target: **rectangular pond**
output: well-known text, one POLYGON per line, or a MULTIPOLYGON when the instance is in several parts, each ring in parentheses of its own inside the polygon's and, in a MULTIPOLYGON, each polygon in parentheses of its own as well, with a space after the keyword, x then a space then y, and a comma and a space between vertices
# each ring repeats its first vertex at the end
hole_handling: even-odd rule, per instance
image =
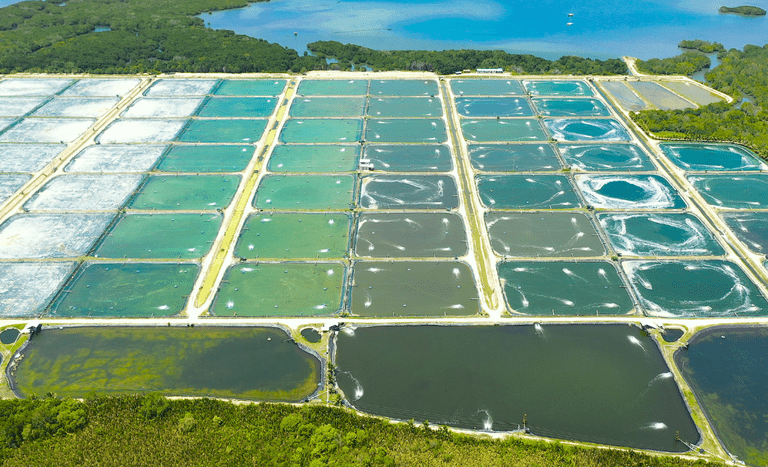
POLYGON ((116 97, 107 98, 103 97, 55 97, 30 115, 37 117, 76 117, 99 118, 105 114, 121 100, 116 97))
POLYGON ((301 96, 339 96, 364 95, 368 94, 368 86, 369 84, 367 80, 332 80, 310 79, 302 79, 297 90, 297 94, 301 96))
POLYGON ((242 177, 235 175, 150 175, 139 191, 129 204, 130 208, 141 210, 213 210, 227 207, 234 196, 242 177))
POLYGON ((601 209, 682 209, 686 206, 685 202, 678 193, 665 178, 658 175, 576 175, 576 183, 588 205, 601 209))
POLYGON ((42 395, 51 391, 63 397, 84 397, 91 392, 108 395, 154 392, 177 396, 199 396, 276 401, 299 401, 315 392, 322 379, 322 366, 317 357, 299 348, 282 329, 258 327, 179 327, 88 327, 44 330, 24 351, 24 358, 16 370, 15 385, 20 396, 42 395))
POLYGON ((45 78, 39 79, 15 79, 11 78, 0 81, 0 96, 50 96, 58 93, 73 83, 72 79, 45 78))
POLYGON ((694 103, 702 106, 710 104, 724 101, 724 99, 718 95, 694 83, 686 81, 683 82, 671 81, 664 83, 664 86, 679 94, 688 100, 694 103))
POLYGON ((194 119, 189 121, 187 125, 177 139, 178 141, 196 143, 241 143, 256 142, 260 140, 268 122, 266 119, 242 119, 232 120, 218 119, 214 120, 194 119))
POLYGON ((143 95, 150 96, 203 96, 209 94, 218 82, 216 79, 194 79, 172 78, 160 79, 154 82, 149 89, 143 95))
POLYGON ((366 106, 366 98, 361 96, 359 97, 300 97, 293 100, 290 110, 290 116, 298 118, 309 117, 361 117, 364 115, 366 106))
POLYGON ((646 154, 637 146, 633 144, 617 143, 603 144, 558 145, 558 149, 566 164, 572 169, 584 171, 654 171, 655 167, 646 154))
POLYGON ((225 274, 210 311, 215 316, 265 317, 270 316, 326 316, 334 314, 340 309, 345 280, 345 266, 340 263, 253 263, 245 262, 231 267, 225 274))
POLYGON ((403 420, 411 419, 455 427, 486 431, 513 431, 525 427, 540 436, 671 452, 687 452, 687 446, 674 440, 676 431, 687 442, 696 444, 700 436, 668 368, 653 339, 636 327, 624 325, 563 325, 541 326, 521 325, 517 326, 438 326, 358 327, 338 334, 336 358, 338 383, 351 404, 363 412, 403 420))
POLYGON ((632 313, 634 305, 613 263, 600 261, 540 262, 505 262, 498 264, 498 271, 507 304, 512 312, 538 316, 580 316, 619 315, 632 313))
POLYGON ((128 143, 147 143, 168 142, 173 141, 185 125, 186 121, 182 119, 167 120, 159 119, 120 119, 112 122, 102 133, 97 136, 96 141, 101 144, 128 143))
POLYGON ((639 97, 625 82, 615 81, 604 81, 600 83, 618 102, 620 106, 629 111, 639 111, 648 109, 648 104, 639 97))
POLYGON ((687 171, 762 171, 768 169, 768 165, 756 155, 744 147, 729 144, 693 143, 661 143, 660 147, 666 156, 677 166, 687 171))
POLYGON ((74 159, 66 166, 65 171, 71 173, 120 173, 131 172, 136 173, 147 172, 153 168, 166 149, 165 145, 93 145, 87 147, 78 153, 74 159))
POLYGON ((228 172, 240 172, 246 169, 254 154, 255 148, 251 145, 173 145, 165 154, 157 167, 160 172, 168 172, 207 173, 228 172))
POLYGON ((44 103, 49 99, 46 97, 5 97, 0 100, 0 117, 20 117, 24 116, 44 103))
POLYGON ((126 201, 135 191, 144 176, 137 174, 68 174, 54 177, 33 195, 24 205, 24 210, 35 211, 83 211, 116 210, 124 205, 126 201))
POLYGON ((201 117, 252 118, 267 118, 273 113, 279 100, 272 97, 209 97, 205 101, 202 107, 198 110, 197 115, 201 117))
POLYGON ((533 96, 590 96, 595 95, 589 85, 583 81, 561 80, 552 81, 546 80, 523 80, 522 83, 528 93, 533 96))
POLYGON ((440 98, 426 97, 402 97, 396 98, 392 97, 388 98, 384 97, 370 97, 368 104, 367 115, 378 118, 397 117, 439 117, 443 115, 442 104, 440 98))
POLYGON ((8 199, 18 190, 31 179, 31 175, 23 174, 4 174, 0 173, 0 204, 4 203, 8 199))
POLYGON ((369 144, 364 147, 363 158, 369 161, 374 170, 389 172, 450 172, 453 167, 453 160, 450 147, 446 145, 428 144, 386 145, 373 145, 369 144))
POLYGON ((355 191, 355 178, 351 176, 307 175, 267 175, 262 178, 253 201, 253 206, 260 209, 319 210, 347 210, 353 206, 355 191))
POLYGON ((365 317, 384 317, 466 316, 477 314, 480 309, 477 290, 471 269, 466 263, 455 261, 402 261, 394 262, 372 261, 359 261, 353 265, 353 285, 351 289, 350 310, 353 315, 365 317))
POLYGON ((360 145, 291 145, 282 144, 275 146, 270 157, 268 167, 269 171, 274 172, 299 173, 323 173, 352 172, 357 168, 360 151, 360 145))
POLYGON ((77 213, 17 214, 10 217, 0 225, 0 259, 16 259, 31 258, 38 259, 61 258, 74 258, 86 254, 115 217, 116 213, 77 213))
POLYGON ((128 93, 141 82, 139 78, 121 78, 117 79, 113 78, 106 79, 100 78, 93 78, 89 79, 80 79, 59 94, 63 96, 100 96, 105 97, 118 96, 122 96, 128 93))
POLYGON ((694 318, 703 317, 718 318, 762 316, 768 315, 768 303, 757 288, 736 264, 721 260, 706 260, 704 261, 623 261, 622 265, 640 300, 647 313, 652 316, 694 318))
POLYGON ((606 233, 616 252, 624 256, 720 256, 725 254, 723 248, 698 218, 688 213, 629 213, 625 214, 599 214, 598 218, 602 228, 606 233))
POLYGON ((456 97, 455 102, 458 114, 464 117, 526 117, 533 116, 534 112, 528 100, 522 97, 495 97, 491 98, 477 97, 456 97))
POLYGON ((481 96, 492 96, 521 95, 526 94, 519 81, 503 79, 450 79, 450 85, 454 95, 481 96))
POLYGON ((537 171, 551 171, 560 170, 561 165, 551 145, 546 144, 503 144, 469 145, 469 157, 474 169, 486 172, 514 172, 537 171))
POLYGON ((768 381, 768 358, 764 350, 768 345, 768 331, 765 327, 731 326, 709 328, 696 334, 683 349, 679 349, 675 354, 675 362, 694 392, 699 403, 708 417, 719 439, 730 453, 749 465, 759 466, 768 464, 768 444, 765 437, 768 432, 768 419, 759 415, 768 413, 768 399, 764 396, 768 381))
POLYGON ((609 109, 600 101, 596 99, 587 99, 583 98, 573 99, 560 99, 541 98, 537 99, 533 99, 533 103, 539 115, 553 117, 606 117, 611 115, 609 109))
POLYGON ((768 175, 760 174, 749 174, 745 175, 703 175, 689 176, 688 179, 694 187, 708 203, 714 207, 732 209, 765 209, 768 205, 768 175))
POLYGON ((279 138, 280 142, 287 143, 355 143, 361 140, 363 124, 363 120, 359 119, 289 119, 285 124, 280 134, 279 138))
POLYGON ((203 97, 192 98, 188 97, 162 97, 158 98, 138 98, 131 104, 129 108, 122 112, 121 116, 125 118, 179 118, 188 117, 194 114, 204 99, 203 97))
POLYGON ((437 81, 432 79, 428 80, 418 80, 396 79, 394 80, 371 80, 369 94, 373 96, 429 96, 433 97, 439 94, 437 81))
POLYGON ((4 291, 0 297, 0 318, 32 317, 37 315, 44 310, 53 296, 75 268, 76 263, 72 262, 2 262, 0 266, 0 290, 4 291))
POLYGON ((286 80, 258 79, 223 79, 213 92, 213 94, 221 96, 277 96, 282 94, 287 82, 286 80))
POLYGON ((117 263, 95 262, 84 262, 53 302, 46 317, 112 317, 117 318, 160 317, 177 315, 184 309, 200 269, 199 264, 187 263, 143 263, 127 262, 117 263))
POLYGON ((94 257, 114 258, 194 259, 203 257, 210 249, 222 223, 222 216, 218 214, 142 214, 130 213, 120 217, 115 225, 106 233, 93 253, 94 257))
POLYGON ((549 119, 543 119, 544 124, 552 138, 557 141, 575 142, 577 141, 592 142, 603 141, 607 142, 622 141, 629 141, 632 139, 628 131, 617 120, 604 118, 582 119, 559 118, 549 119))
POLYGON ((12 172, 33 173, 43 169, 47 165, 59 154, 66 148, 66 145, 60 144, 0 144, 0 173, 5 172, 5 173, 12 172))
POLYGON ((409 142, 414 143, 445 143, 448 139, 444 119, 395 119, 381 120, 372 118, 366 121, 365 141, 370 142, 393 143, 409 142))
POLYGON ((581 206, 579 198, 567 176, 561 175, 481 175, 476 177, 477 191, 481 201, 486 207, 493 209, 569 209, 581 206))
POLYGON ((467 253, 467 239, 462 217, 453 213, 438 212, 430 213, 388 213, 362 212, 358 220, 355 244, 355 252, 358 257, 449 257, 462 256, 467 253))
POLYGON ((636 91, 660 110, 674 110, 695 107, 695 105, 679 96, 655 82, 632 81, 627 83, 629 86, 633 87, 636 91))
POLYGON ((720 215, 738 239, 745 243, 749 249, 758 254, 768 254, 768 213, 764 212, 741 212, 737 213, 721 213, 720 215))
POLYGON ((477 142, 516 142, 539 141, 546 141, 548 138, 537 119, 523 118, 512 119, 506 118, 504 119, 478 119, 470 120, 464 119, 461 123, 461 130, 466 140, 477 142))
POLYGON ((299 213, 274 213, 260 212, 249 216, 240 234, 234 252, 235 257, 254 259, 259 258, 283 258, 288 259, 305 258, 310 259, 317 258, 324 259, 331 258, 340 259, 348 253, 350 232, 352 220, 350 215, 345 213, 325 213, 321 214, 299 213))
MULTIPOLYGON (((0 134, 0 142, 57 143, 69 143, 74 141, 89 128, 97 120, 86 118, 24 118, 12 127, 0 134)), ((0 130, 6 126, 0 122, 0 130)), ((12 120, 6 123, 11 124, 12 120)))
POLYGON ((446 175, 376 175, 363 177, 360 199, 360 206, 369 209, 453 209, 459 207, 459 198, 457 185, 453 177, 446 175))
POLYGON ((594 227, 587 216, 578 212, 513 212, 509 213, 491 212, 486 214, 485 220, 491 245, 496 255, 518 257, 586 257, 603 256, 606 251, 594 227))

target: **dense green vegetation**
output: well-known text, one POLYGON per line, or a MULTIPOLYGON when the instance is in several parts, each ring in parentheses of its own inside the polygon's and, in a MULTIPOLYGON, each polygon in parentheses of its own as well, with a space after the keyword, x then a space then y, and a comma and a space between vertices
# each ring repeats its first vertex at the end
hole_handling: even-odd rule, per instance
POLYGON ((681 466, 704 465, 703 461, 693 462, 678 458, 649 456, 631 451, 583 448, 513 438, 497 441, 453 433, 445 429, 434 430, 407 424, 394 424, 378 419, 357 416, 349 410, 309 405, 301 407, 277 404, 236 405, 209 399, 187 400, 168 400, 155 395, 146 396, 92 397, 83 402, 53 399, 0 401, 0 431, 4 437, 0 458, 4 466, 49 465, 64 466, 161 465, 165 466, 216 465, 389 466, 393 465, 436 466, 440 465, 591 466, 681 466))
POLYGON ((721 52, 725 51, 723 44, 718 42, 712 42, 700 40, 684 40, 677 44, 679 48, 699 51, 705 53, 712 53, 721 52))
POLYGON ((673 75, 689 75, 705 68, 709 68, 711 64, 710 58, 699 52, 691 51, 687 51, 679 55, 673 57, 661 59, 656 58, 645 61, 641 60, 637 60, 636 64, 640 72, 648 74, 673 75))
POLYGON ((768 159, 768 45, 762 47, 747 45, 742 52, 734 48, 720 56, 721 63, 718 67, 706 74, 707 83, 714 88, 735 97, 734 104, 718 103, 699 108, 673 111, 647 111, 633 114, 634 120, 643 128, 660 138, 715 141, 734 141, 749 147, 764 157, 768 159), (753 103, 740 101, 744 96, 748 96, 753 103))
POLYGON ((766 11, 764 9, 754 6, 745 6, 731 7, 721 6, 719 10, 720 13, 733 13, 746 16, 762 16, 766 15, 766 11))
POLYGON ((397 70, 430 71, 442 74, 449 74, 466 69, 489 68, 500 68, 513 73, 546 74, 559 74, 604 75, 623 74, 627 72, 626 65, 620 59, 596 60, 572 56, 565 56, 555 61, 548 60, 530 55, 510 54, 503 51, 493 50, 399 51, 380 51, 351 44, 345 44, 335 41, 319 41, 308 44, 307 48, 320 58, 331 57, 337 59, 339 67, 343 69, 365 65, 376 70, 397 70))

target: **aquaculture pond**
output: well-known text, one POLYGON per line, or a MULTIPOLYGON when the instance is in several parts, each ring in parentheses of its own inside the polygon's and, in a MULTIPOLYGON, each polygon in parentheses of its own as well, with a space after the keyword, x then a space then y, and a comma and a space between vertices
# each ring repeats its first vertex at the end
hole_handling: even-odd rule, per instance
POLYGON ((403 420, 411 419, 456 427, 487 431, 509 431, 526 428, 536 435, 604 444, 674 452, 688 451, 687 445, 674 440, 677 432, 688 443, 697 443, 700 436, 689 414, 672 375, 652 338, 636 327, 625 325, 506 325, 502 326, 388 326, 345 329, 338 334, 336 357, 338 383, 351 404, 363 412, 403 420))
POLYGON ((345 267, 339 263, 315 263, 241 263, 230 268, 225 275, 211 309, 212 314, 218 316, 300 316, 329 315, 335 313, 340 308, 345 276, 345 267))
POLYGON ((458 114, 465 117, 518 117, 533 116, 534 112, 528 100, 523 97, 491 97, 487 98, 473 97, 460 97, 455 99, 455 102, 458 114))
POLYGON ((314 328, 309 327, 303 328, 300 332, 301 336, 309 342, 312 343, 319 343, 322 339, 322 334, 314 328))
POLYGON ((505 117, 504 119, 464 119, 461 123, 461 129, 465 139, 472 141, 483 142, 511 142, 544 141, 548 139, 537 119, 523 118, 510 119, 505 117))
POLYGON ((375 170, 380 170, 388 172, 449 172, 453 167, 453 161, 450 149, 447 145, 428 144, 370 145, 365 146, 363 153, 364 158, 368 160, 375 170))
POLYGON ((10 318, 34 316, 41 312, 48 304, 50 300, 75 267, 75 262, 5 262, 0 264, 0 289, 3 293, 0 297, 0 318, 10 318))
POLYGON ((558 145, 558 149, 568 167, 583 171, 654 171, 655 167, 639 147, 631 144, 621 143, 614 143, 610 144, 558 145))
POLYGON ((609 142, 620 141, 630 141, 631 137, 627 130, 617 121, 613 119, 600 118, 588 119, 547 119, 543 120, 544 124, 552 138, 558 141, 574 142, 577 141, 594 142, 601 141, 609 142))
POLYGON ((447 257, 462 256, 467 253, 467 242, 463 220, 459 215, 445 212, 425 213, 387 213, 363 212, 358 219, 355 253, 359 256, 368 257, 447 257))
POLYGON ((547 81, 525 80, 522 83, 528 93, 534 96, 593 96, 593 91, 584 81, 547 81))
POLYGON ((674 317, 715 317, 720 318, 762 316, 768 315, 768 303, 757 288, 737 265, 723 260, 707 260, 705 261, 623 261, 622 265, 640 300, 647 313, 653 316, 674 317))
POLYGON ((69 282, 59 293, 50 308, 50 316, 67 317, 158 317, 176 315, 184 309, 200 269, 199 264, 187 263, 141 263, 131 262, 115 263, 85 262, 69 282))
POLYGON ((656 82, 642 81, 634 81, 626 83, 660 110, 684 109, 694 107, 692 103, 680 97, 656 82))
POLYGON ((487 172, 513 172, 536 171, 554 171, 560 169, 560 163, 552 147, 546 144, 495 144, 491 145, 469 145, 469 156, 474 169, 487 172))
POLYGON ((396 79, 394 80, 372 80, 370 83, 370 94, 374 96, 431 96, 433 97, 439 93, 437 81, 433 80, 412 80, 396 79))
POLYGON ((361 261, 354 264, 353 284, 351 291, 351 314, 366 317, 380 317, 463 316, 476 314, 479 310, 478 294, 471 269, 465 263, 454 261, 404 261, 394 262, 372 261, 361 261))
POLYGON ((93 145, 85 148, 66 166, 65 171, 69 173, 77 172, 98 173, 145 172, 152 169, 167 147, 163 145, 93 145))
POLYGON ((398 98, 390 97, 371 97, 368 102, 367 114, 373 117, 439 117, 443 115, 441 99, 428 97, 402 97, 398 98))
MULTIPOLYGON (((276 106, 279 101, 275 98, 257 97, 211 97, 206 100, 201 108, 197 111, 197 116, 205 118, 212 117, 220 118, 224 117, 229 118, 268 118, 274 111, 276 106)), ((230 125, 237 124, 239 121, 229 120, 230 125)))
POLYGON ((648 104, 639 97, 632 89, 628 87, 626 83, 619 81, 604 81, 600 83, 609 93, 613 95, 622 107, 627 110, 636 111, 646 110, 648 108, 648 104))
POLYGON ((14 344, 20 334, 19 329, 13 328, 8 328, 0 332, 0 343, 6 345, 14 344))
POLYGON ((477 188, 481 201, 486 207, 496 209, 566 209, 579 207, 581 203, 571 184, 566 176, 558 175, 495 175, 489 176, 483 175, 476 178, 477 188))
POLYGON ((365 97, 313 97, 295 98, 291 105, 290 114, 293 117, 356 117, 363 116, 365 111, 366 101, 365 97))
POLYGON ((739 171, 760 171, 768 169, 768 165, 761 161, 755 154, 743 147, 734 145, 697 143, 663 143, 659 146, 674 164, 685 170, 692 171, 724 171, 728 170, 739 171))
POLYGON ((608 236, 615 250, 622 255, 629 256, 716 256, 725 254, 724 250, 698 218, 688 213, 629 213, 625 214, 599 214, 600 225, 608 236))
POLYGON ((768 176, 760 174, 752 175, 703 175, 689 176, 688 179, 708 203, 716 207, 732 209, 765 209, 768 205, 768 176))
POLYGON ((304 175, 285 176, 269 175, 262 178, 253 203, 254 207, 262 209, 317 210, 349 209, 353 202, 355 187, 355 179, 350 176, 304 175))
POLYGON ((720 215, 731 229, 733 233, 753 251, 759 254, 764 254, 768 253, 768 213, 764 212, 740 212, 738 213, 721 213, 720 215))
POLYGON ((377 175, 363 178, 360 201, 360 207, 374 209, 450 209, 459 207, 459 200, 456 182, 451 176, 445 175, 377 175))
POLYGON ((496 255, 519 257, 568 257, 603 256, 606 251, 594 227, 586 215, 576 212, 558 212, 543 211, 539 212, 491 212, 486 214, 485 220, 491 245, 496 255))
POLYGON ((525 93, 519 81, 515 81, 503 79, 469 79, 465 80, 451 79, 450 84, 453 94, 458 95, 466 95, 470 96, 481 95, 486 96, 523 95, 525 93))
POLYGON ((607 107, 600 101, 596 99, 552 99, 547 98, 543 99, 534 99, 533 103, 538 113, 543 116, 558 117, 605 117, 611 115, 607 107))
POLYGON ((251 215, 245 223, 235 248, 234 255, 241 258, 308 258, 342 258, 347 254, 350 234, 351 218, 349 214, 339 213, 274 213, 262 212, 251 215))
POLYGON ((282 93, 286 84, 286 80, 262 80, 256 79, 252 80, 240 79, 226 79, 221 81, 214 91, 214 95, 227 96, 276 96, 282 93))
POLYGON ((601 261, 535 262, 521 262, 514 261, 499 263, 498 270, 507 303, 512 312, 543 316, 566 315, 594 316, 627 314, 631 312, 634 306, 625 286, 613 264, 601 261))
POLYGON ((602 209, 683 209, 686 205, 681 197, 665 178, 655 175, 576 175, 576 182, 587 204, 602 209))
POLYGON ((360 95, 367 95, 369 82, 365 80, 319 80, 305 79, 301 81, 296 93, 301 96, 337 96, 360 95))
POLYGON ((265 119, 212 119, 208 120, 200 119, 194 119, 189 122, 177 139, 182 142, 201 143, 214 143, 235 142, 239 143, 248 142, 256 142, 260 140, 268 121, 265 119))
POLYGON ((51 214, 20 214, 14 215, 0 225, 0 259, 33 259, 66 258, 76 257, 86 254, 104 231, 117 213, 53 213, 51 214))
POLYGON ((88 393, 115 394, 157 392, 168 395, 185 396, 202 396, 275 401, 299 401, 313 394, 321 381, 321 364, 318 358, 300 349, 284 331, 276 328, 242 327, 89 327, 58 329, 45 328, 24 351, 24 357, 16 369, 15 380, 17 393, 23 397, 53 392, 60 396, 85 397, 88 393))
POLYGON ((234 175, 150 175, 130 204, 131 209, 146 210, 212 210, 226 208, 232 200, 242 177, 234 175))
POLYGON ((163 157, 157 168, 160 172, 185 172, 189 173, 208 172, 241 172, 246 168, 254 154, 255 148, 250 145, 174 145, 163 157))
POLYGON ((675 360, 705 411, 719 438, 731 454, 750 465, 761 466, 768 464, 768 419, 763 415, 768 413, 768 400, 765 396, 765 389, 768 385, 768 357, 765 350, 768 345, 768 329, 761 327, 712 327, 695 335, 689 342, 687 348, 678 350, 675 354, 675 360))
POLYGON ((375 119, 371 118, 366 122, 365 140, 369 142, 396 143, 408 142, 419 143, 443 143, 447 141, 447 136, 445 122, 441 119, 428 119, 424 118, 414 119, 375 119))
POLYGON ((324 173, 351 172, 357 168, 360 151, 360 145, 289 145, 281 144, 274 147, 270 157, 268 168, 270 172, 303 173, 324 173))
POLYGON ((279 140, 284 143, 355 143, 361 140, 363 123, 362 119, 290 119, 285 124, 280 134, 279 140))

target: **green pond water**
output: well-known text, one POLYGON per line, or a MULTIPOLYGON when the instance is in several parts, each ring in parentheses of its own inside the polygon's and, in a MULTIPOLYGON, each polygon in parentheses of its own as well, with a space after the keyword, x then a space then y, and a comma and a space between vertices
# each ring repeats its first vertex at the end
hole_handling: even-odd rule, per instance
POLYGON ((736 264, 720 260, 700 261, 624 261, 622 265, 648 315, 668 317, 716 317, 721 318, 759 316, 768 315, 768 304, 757 288, 736 264))
POLYGON ((241 177, 234 175, 151 175, 129 205, 131 209, 146 210, 214 210, 220 208, 226 208, 231 201, 238 187, 241 177))
POLYGON ((605 254, 605 249, 588 217, 582 213, 572 212, 543 212, 508 213, 492 212, 486 214, 485 220, 491 245, 495 253, 501 256, 524 257, 578 257, 601 256, 605 254))
POLYGON ((671 328, 666 328, 661 331, 662 338, 666 342, 675 342, 679 340, 685 333, 685 331, 681 329, 671 328))
POLYGON ((191 263, 105 263, 85 262, 51 305, 50 316, 67 317, 158 317, 175 315, 183 310, 198 274, 200 266, 191 263))
POLYGON ((302 350, 281 329, 252 327, 181 327, 87 327, 47 330, 35 337, 34 342, 24 351, 25 357, 15 373, 18 390, 23 396, 42 395, 52 391, 61 397, 84 397, 91 391, 108 395, 153 392, 177 396, 204 396, 273 401, 299 401, 314 393, 321 380, 321 365, 316 357, 302 350))
POLYGON ((360 151, 359 145, 287 145, 281 144, 274 147, 270 158, 268 168, 271 172, 306 173, 318 172, 323 173, 350 172, 356 169, 360 151))
POLYGON ((459 115, 466 117, 514 117, 533 116, 534 112, 528 100, 522 97, 496 97, 490 98, 468 97, 459 97, 455 99, 456 108, 459 115))
POLYGON ((439 94, 437 81, 433 80, 406 80, 399 79, 395 80, 371 80, 370 85, 370 95, 375 96, 435 96, 439 94))
POLYGON ((620 315, 630 313, 634 307, 626 288, 613 264, 606 262, 522 262, 515 261, 499 263, 498 270, 507 303, 510 309, 518 313, 541 316, 552 316, 556 315, 575 316, 620 315))
POLYGON ((486 207, 494 209, 565 209, 579 207, 581 204, 577 195, 567 177, 562 175, 481 175, 476 177, 477 190, 481 200, 486 207))
POLYGON ((339 263, 242 263, 232 267, 226 272, 210 310, 214 316, 247 316, 254 317, 277 316, 302 316, 331 315, 340 309, 346 269, 339 263))
POLYGON ((241 118, 267 118, 273 113, 279 100, 273 97, 208 97, 196 115, 200 117, 218 117, 241 118))
MULTIPOLYGON (((17 339, 20 334, 19 330, 15 328, 8 328, 0 332, 0 343, 6 345, 10 345, 15 343, 17 339)), ((1 364, 1 359, 0 362, 1 364)))
POLYGON ((322 336, 320 332, 313 328, 307 327, 300 331, 301 336, 309 342, 312 343, 317 343, 322 340, 322 336))
POLYGON ((594 99, 583 99, 534 99, 533 103, 538 113, 543 116, 558 117, 604 117, 612 115, 609 110, 601 101, 594 99))
POLYGON ((583 81, 549 81, 525 80, 522 82, 527 92, 534 96, 592 96, 594 94, 590 87, 583 81))
POLYGON ((519 95, 526 94, 520 83, 521 82, 503 79, 469 79, 465 80, 451 79, 450 84, 453 94, 457 95, 466 95, 470 96, 479 95, 497 96, 510 95, 519 95))
POLYGON ((764 212, 746 212, 744 213, 721 213, 720 215, 737 237, 746 244, 749 249, 759 254, 768 254, 768 213, 764 212))
POLYGON ((297 118, 308 117, 363 117, 366 105, 366 97, 298 97, 291 103, 290 115, 297 118))
POLYGON ((682 209, 686 206, 685 202, 665 178, 657 175, 576 175, 576 183, 588 205, 603 209, 682 209))
POLYGON ((225 79, 220 82, 219 86, 215 89, 214 94, 224 96, 277 96, 282 94, 286 84, 286 80, 271 80, 267 79, 261 80, 225 79))
POLYGON ((487 431, 511 431, 522 427, 523 419, 533 434, 555 438, 682 453, 689 448, 674 440, 676 431, 685 442, 697 443, 700 436, 688 412, 673 378, 653 339, 633 325, 522 325, 517 326, 434 326, 360 327, 339 333, 336 353, 337 379, 349 402, 363 412, 404 420, 411 419, 456 427, 487 431))
POLYGON ((447 136, 445 122, 441 119, 396 119, 382 120, 371 118, 366 122, 365 140, 370 143, 376 142, 387 143, 401 142, 424 143, 443 143, 447 141, 447 136))
POLYGON ((598 171, 602 170, 617 171, 652 171, 656 168, 638 146, 630 144, 617 143, 613 144, 558 145, 558 150, 569 167, 584 171, 598 171))
POLYGON ((728 170, 745 171, 759 171, 768 169, 768 165, 763 162, 753 153, 747 149, 740 146, 723 144, 664 143, 659 145, 666 156, 677 166, 687 171, 724 171, 728 170))
POLYGON ((369 99, 367 115, 378 118, 397 117, 439 117, 443 115, 441 100, 439 98, 425 97, 402 97, 398 98, 372 97, 369 99))
POLYGON ((358 257, 449 257, 462 256, 467 253, 467 239, 462 217, 453 213, 438 212, 432 213, 387 213, 363 212, 358 219, 355 252, 358 257))
POLYGON ((368 92, 368 81, 364 80, 313 80, 303 79, 298 87, 297 94, 300 96, 337 96, 360 95, 366 95, 368 92))
POLYGON ((760 174, 752 175, 705 175, 689 176, 688 179, 708 203, 716 207, 734 209, 765 209, 768 205, 768 176, 760 174))
POLYGON ((537 119, 486 119, 468 120, 464 119, 461 124, 462 132, 466 140, 481 142, 512 142, 543 141, 548 139, 537 119))
POLYGON ((690 340, 687 349, 680 349, 675 354, 675 361, 704 409, 719 438, 731 454, 750 465, 761 466, 768 464, 768 419, 764 416, 768 411, 768 400, 765 393, 768 382, 768 357, 765 350, 768 345, 768 330, 764 327, 716 327, 700 332, 690 340))
POLYGON ((393 262, 361 261, 354 264, 353 273, 353 286, 351 290, 351 313, 358 316, 369 317, 412 317, 435 316, 464 316, 477 314, 479 310, 478 295, 471 269, 465 263, 449 261, 445 262, 421 261, 393 262))
POLYGON ((244 120, 211 120, 193 119, 186 126, 177 140, 181 142, 204 143, 233 143, 256 142, 260 140, 268 122, 266 119, 244 120))
POLYGON ((342 258, 348 253, 351 219, 350 214, 336 213, 310 214, 306 213, 275 213, 261 212, 249 216, 239 237, 234 253, 235 257, 248 258, 284 258, 288 259, 303 258, 342 258))
POLYGON ((279 140, 284 143, 355 143, 361 141, 363 122, 361 119, 290 119, 285 124, 280 134, 279 140))
POLYGON ((616 252, 626 256, 717 256, 726 254, 724 250, 698 218, 688 213, 630 213, 626 214, 599 214, 599 220, 601 226, 608 236, 616 252))
POLYGON ((274 175, 269 175, 262 178, 253 203, 254 207, 265 209, 316 210, 346 210, 352 207, 355 189, 355 179, 351 176, 305 175, 282 176, 274 175))
POLYGON ((469 145, 469 156, 474 169, 489 172, 513 172, 536 171, 554 171, 560 169, 560 163, 552 147, 547 144, 498 144, 494 145, 469 145))
POLYGON ((254 146, 248 145, 174 145, 164 156, 156 169, 163 172, 211 173, 220 172, 239 172, 244 171, 254 154, 254 146))
POLYGON ((375 175, 365 177, 362 184, 360 200, 360 206, 369 209, 453 209, 459 206, 458 192, 455 180, 451 176, 445 175, 375 175))
POLYGON ((453 169, 453 160, 449 146, 444 145, 429 144, 407 145, 369 145, 365 146, 363 153, 365 159, 369 160, 375 170, 390 172, 447 172, 453 169))
POLYGON ((543 122, 553 140, 570 142, 575 141, 595 142, 602 141, 608 142, 621 141, 630 141, 631 137, 628 131, 617 121, 613 119, 598 118, 590 119, 544 119, 543 122))
POLYGON ((132 214, 123 215, 114 227, 104 236, 93 254, 97 257, 110 258, 128 258, 193 259, 203 257, 210 249, 222 223, 222 216, 218 214, 132 214))

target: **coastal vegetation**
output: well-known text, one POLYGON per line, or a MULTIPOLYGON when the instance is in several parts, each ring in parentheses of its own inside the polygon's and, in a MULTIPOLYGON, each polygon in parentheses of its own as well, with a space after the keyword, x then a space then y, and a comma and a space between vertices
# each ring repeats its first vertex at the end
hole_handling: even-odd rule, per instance
POLYGON ((730 7, 722 6, 719 8, 719 12, 724 14, 731 13, 740 15, 745 16, 766 16, 766 11, 760 7, 752 6, 746 6, 730 7))
POLYGON ((169 400, 157 395, 111 397, 93 396, 83 401, 52 398, 0 401, 0 462, 5 466, 38 465, 76 466, 149 465, 177 466, 198 465, 236 465, 381 466, 404 465, 437 466, 455 465, 576 466, 599 466, 610 465, 658 467, 713 465, 669 456, 652 456, 628 450, 600 449, 565 445, 558 442, 531 441, 517 437, 500 440, 454 433, 444 428, 435 429, 408 423, 394 424, 384 420, 360 416, 346 409, 313 405, 256 404, 238 405, 211 399, 169 400))
POLYGON ((675 75, 689 75, 705 68, 709 68, 711 64, 711 60, 705 55, 699 52, 693 51, 687 51, 679 55, 672 57, 661 59, 656 58, 647 60, 637 60, 636 64, 640 72, 648 74, 675 75))
POLYGON ((645 130, 658 138, 671 139, 713 141, 730 141, 742 144, 752 149, 763 157, 768 159, 768 45, 762 47, 748 45, 742 50, 732 49, 720 55, 721 65, 706 74, 707 85, 734 97, 734 102, 730 104, 722 102, 694 109, 667 111, 646 111, 632 114, 632 118, 645 130))
POLYGON ((692 50, 694 50, 705 53, 717 53, 726 51, 723 44, 718 42, 712 42, 701 40, 683 40, 678 44, 678 48, 692 50))

